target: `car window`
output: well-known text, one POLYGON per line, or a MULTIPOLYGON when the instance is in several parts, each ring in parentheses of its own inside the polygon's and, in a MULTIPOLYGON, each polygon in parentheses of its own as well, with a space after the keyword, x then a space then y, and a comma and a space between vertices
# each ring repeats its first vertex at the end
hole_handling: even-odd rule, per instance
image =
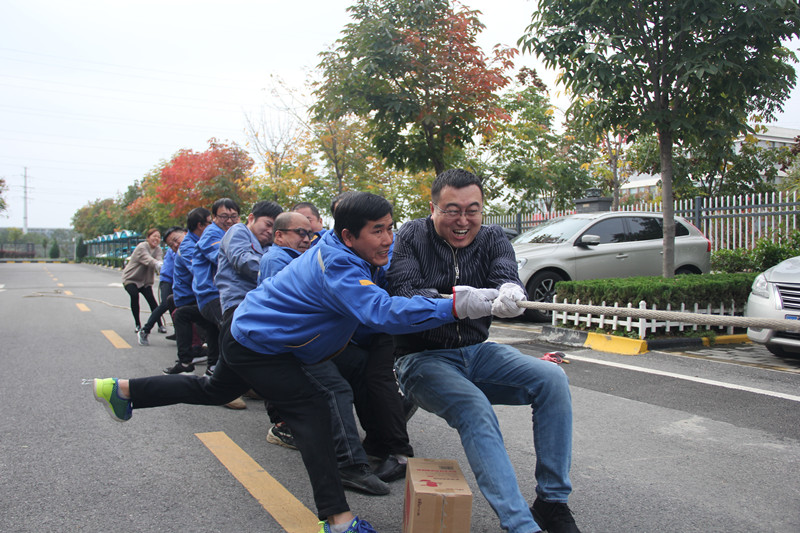
POLYGON ((662 219, 654 217, 628 217, 629 233, 629 240, 634 241, 638 241, 659 239, 663 239, 662 219))
POLYGON ((685 225, 680 222, 676 221, 676 237, 681 236, 685 236, 690 234, 689 230, 685 225))
POLYGON ((626 236, 622 217, 613 217, 598 222, 582 233, 581 237, 587 234, 596 235, 600 237, 600 244, 625 242, 626 236))
POLYGON ((513 243, 562 243, 568 240, 587 223, 587 219, 566 217, 551 220, 540 224, 524 232, 512 240, 513 243))

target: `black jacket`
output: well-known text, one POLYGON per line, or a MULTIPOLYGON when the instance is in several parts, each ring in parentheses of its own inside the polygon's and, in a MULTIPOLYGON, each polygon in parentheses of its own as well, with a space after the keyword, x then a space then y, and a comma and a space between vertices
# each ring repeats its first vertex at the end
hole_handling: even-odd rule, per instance
MULTIPOLYGON (((499 288, 503 283, 512 282, 521 285, 514 250, 500 226, 482 226, 471 244, 463 248, 455 249, 437 234, 431 217, 414 220, 403 225, 396 235, 391 264, 387 274, 389 294, 409 297, 419 295, 438 297, 438 293, 451 294, 454 285, 468 285, 479 288, 499 288)), ((483 342, 488 338, 491 316, 476 320, 466 319, 415 334, 395 336, 398 355, 430 349, 454 348, 467 346, 483 342)))

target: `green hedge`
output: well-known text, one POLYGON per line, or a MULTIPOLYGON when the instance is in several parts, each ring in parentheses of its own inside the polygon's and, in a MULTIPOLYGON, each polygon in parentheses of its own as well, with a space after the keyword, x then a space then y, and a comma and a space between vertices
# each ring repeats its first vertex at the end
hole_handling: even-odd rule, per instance
POLYGON ((777 242, 767 238, 759 239, 752 250, 744 248, 729 250, 724 249, 713 252, 711 258, 711 271, 729 273, 749 271, 756 272, 762 272, 787 259, 800 255, 800 230, 794 230, 786 235, 779 237, 777 242))
POLYGON ((668 279, 661 277, 641 277, 558 282, 556 286, 556 293, 559 303, 565 299, 571 303, 577 300, 584 304, 600 305, 603 301, 613 306, 616 301, 621 307, 631 303, 637 308, 640 301, 645 300, 650 308, 655 305, 660 309, 665 309, 668 303, 673 310, 680 307, 681 303, 718 306, 721 302, 727 306, 732 302, 738 309, 743 309, 748 297, 752 283, 757 273, 721 273, 701 275, 682 275, 668 279))
POLYGON ((110 257, 83 257, 80 262, 118 268, 123 268, 125 259, 124 258, 110 257))

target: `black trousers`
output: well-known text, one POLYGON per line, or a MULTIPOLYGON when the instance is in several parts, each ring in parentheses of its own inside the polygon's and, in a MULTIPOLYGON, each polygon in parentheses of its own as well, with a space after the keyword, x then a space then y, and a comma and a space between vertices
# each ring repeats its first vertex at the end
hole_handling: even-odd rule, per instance
POLYGON ((130 297, 130 307, 137 327, 140 327, 140 315, 139 294, 142 293, 150 308, 151 312, 156 309, 158 305, 156 301, 152 290, 152 286, 148 285, 147 286, 137 287, 135 283, 129 283, 123 286, 130 297))
POLYGON ((386 334, 376 334, 368 348, 369 354, 365 371, 365 380, 367 403, 367 412, 363 415, 359 410, 359 415, 366 433, 363 446, 367 454, 378 457, 386 457, 394 453, 413 457, 413 450, 409 440, 402 397, 394 372, 394 344, 391 336, 386 334))
POLYGON ((174 300, 172 296, 172 288, 171 283, 165 282, 160 282, 159 286, 160 298, 161 300, 158 306, 152 312, 142 329, 149 334, 157 322, 161 325, 163 324, 161 318, 164 313, 168 311, 171 313, 175 309, 174 300))
POLYGON ((228 329, 224 332, 219 360, 212 377, 185 375, 164 375, 129 380, 133 408, 140 409, 184 403, 198 405, 224 405, 251 389, 276 406, 291 430, 310 479, 319 518, 324 519, 331 515, 349 510, 339 475, 333 443, 330 407, 325 397, 308 379, 299 360, 291 354, 267 355, 254 352, 237 343, 228 329))
POLYGON ((217 362, 219 354, 219 330, 218 325, 207 320, 201 313, 197 305, 184 305, 177 308, 173 317, 179 361, 185 365, 190 364, 194 356, 192 350, 193 331, 192 324, 196 325, 201 331, 208 345, 208 365, 213 366, 217 362))

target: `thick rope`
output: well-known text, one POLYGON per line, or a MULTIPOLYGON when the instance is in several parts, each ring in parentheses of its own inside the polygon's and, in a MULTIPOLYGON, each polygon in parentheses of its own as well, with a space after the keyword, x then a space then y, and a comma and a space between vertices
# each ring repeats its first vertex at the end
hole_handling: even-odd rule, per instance
POLYGON ((761 328, 784 331, 800 332, 800 320, 772 319, 724 315, 717 315, 671 311, 646 309, 631 307, 616 307, 574 304, 519 301, 517 306, 528 309, 578 313, 583 314, 627 317, 705 325, 747 327, 761 328))

